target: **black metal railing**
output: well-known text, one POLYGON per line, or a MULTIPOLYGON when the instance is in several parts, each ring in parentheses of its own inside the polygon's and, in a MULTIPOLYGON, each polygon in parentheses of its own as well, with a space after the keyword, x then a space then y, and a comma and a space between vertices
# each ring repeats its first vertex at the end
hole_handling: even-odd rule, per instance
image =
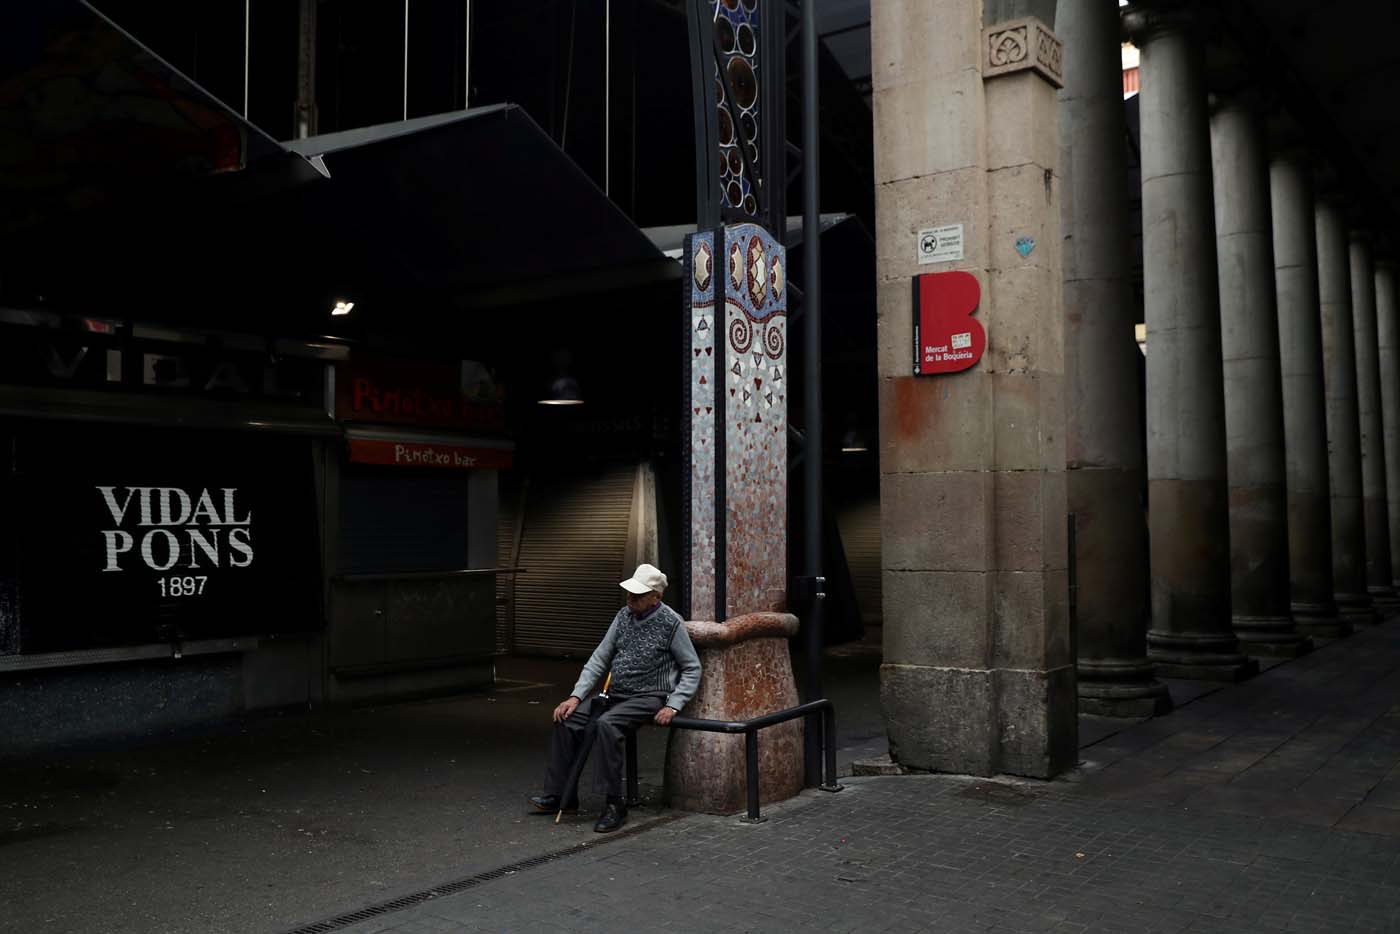
MULTIPOLYGON (((843 788, 837 781, 835 716, 832 701, 822 698, 780 711, 742 721, 724 721, 675 716, 670 723, 669 728, 729 734, 744 734, 745 740, 747 813, 743 820, 747 822, 761 822, 758 744, 758 731, 821 711, 822 743, 824 754, 824 782, 819 786, 823 791, 838 792, 843 788)), ((627 765, 627 798, 632 804, 638 800, 638 776, 636 731, 628 732, 626 745, 627 765)))

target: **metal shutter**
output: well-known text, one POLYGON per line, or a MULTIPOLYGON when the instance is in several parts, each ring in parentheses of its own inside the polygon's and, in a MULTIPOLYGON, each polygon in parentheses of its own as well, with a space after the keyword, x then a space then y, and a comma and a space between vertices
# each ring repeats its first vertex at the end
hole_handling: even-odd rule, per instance
POLYGON ((518 563, 528 570, 517 577, 515 591, 515 653, 580 657, 592 653, 624 600, 618 582, 624 578, 623 567, 636 472, 634 465, 607 468, 595 474, 564 476, 531 476, 518 563))
POLYGON ((838 524, 862 621, 867 624, 878 625, 882 618, 880 503, 878 497, 845 506, 838 514, 838 524))
POLYGON ((341 474, 340 570, 344 573, 383 573, 467 569, 468 488, 466 475, 460 472, 353 464, 346 464, 341 474))
MULTIPOLYGON (((515 548, 516 527, 521 501, 520 484, 508 483, 503 476, 499 486, 497 536, 497 551, 499 567, 512 568, 518 564, 515 548)), ((510 634, 514 606, 513 593, 514 576, 508 573, 503 573, 496 576, 496 651, 503 654, 512 652, 510 634)))

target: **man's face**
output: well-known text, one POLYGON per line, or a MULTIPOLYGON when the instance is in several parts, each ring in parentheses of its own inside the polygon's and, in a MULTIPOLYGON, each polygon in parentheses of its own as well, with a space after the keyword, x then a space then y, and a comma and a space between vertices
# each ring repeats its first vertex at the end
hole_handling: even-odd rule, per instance
POLYGON ((661 594, 652 590, 643 594, 634 594, 629 591, 627 595, 627 607, 635 614, 643 613, 657 605, 661 600, 661 594))

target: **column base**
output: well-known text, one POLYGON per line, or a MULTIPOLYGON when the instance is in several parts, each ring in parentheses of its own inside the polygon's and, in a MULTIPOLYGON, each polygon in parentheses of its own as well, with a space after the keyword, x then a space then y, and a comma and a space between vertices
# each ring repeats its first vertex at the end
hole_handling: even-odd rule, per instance
MULTIPOLYGON (((798 696, 787 647, 790 637, 799 630, 796 618, 784 613, 753 613, 730 618, 726 623, 686 621, 685 625, 700 656, 705 675, 693 700, 686 706, 686 715, 703 719, 742 720, 797 703, 798 696)), ((728 815, 746 807, 746 763, 743 743, 728 735, 677 730, 670 738, 666 755, 664 795, 672 808, 728 815)), ((759 748, 760 802, 785 800, 800 793, 803 786, 804 723, 791 721, 771 728, 772 740, 765 734, 759 748)))
POLYGON ((1098 659, 1079 659, 1077 663, 1078 712, 1111 717, 1140 718, 1164 715, 1175 707, 1166 686, 1154 678, 1155 666, 1145 659, 1102 658, 1098 659))
POLYGON ((1290 605, 1295 628, 1298 632, 1309 636, 1327 638, 1341 638, 1351 634, 1352 630, 1351 624, 1341 617, 1335 604, 1295 601, 1290 605))
POLYGON ((1354 627, 1375 625, 1378 621, 1376 610, 1369 595, 1356 593, 1337 593, 1334 597, 1338 609, 1339 615, 1354 627))
POLYGON ((1232 626, 1243 653, 1253 656, 1296 658, 1311 651, 1314 647, 1311 639, 1297 631, 1290 616, 1265 616, 1237 615, 1232 618, 1232 626))
POLYGON ((1368 594, 1378 615, 1383 618, 1400 613, 1400 597, 1393 588, 1388 586, 1373 585, 1368 587, 1368 594))
POLYGON ((1238 639, 1232 634, 1172 633, 1149 630, 1147 635, 1148 657, 1155 664, 1158 676, 1199 680, 1237 682, 1251 677, 1258 672, 1258 662, 1238 652, 1238 639))

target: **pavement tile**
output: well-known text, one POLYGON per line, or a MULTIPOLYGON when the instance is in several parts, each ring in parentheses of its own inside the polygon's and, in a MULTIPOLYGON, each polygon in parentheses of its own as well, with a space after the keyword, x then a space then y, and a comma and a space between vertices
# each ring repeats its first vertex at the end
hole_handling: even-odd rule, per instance
POLYGON ((1197 701, 1169 716, 1111 731, 1083 751, 1087 765, 1068 782, 1037 782, 920 775, 847 779, 847 791, 834 796, 812 792, 766 810, 767 823, 749 827, 727 817, 691 815, 596 851, 581 853, 350 929, 360 934, 449 930, 536 931, 943 931, 1260 934, 1266 932, 1400 931, 1400 627, 1379 626, 1327 646, 1240 685, 1201 688, 1197 701))

